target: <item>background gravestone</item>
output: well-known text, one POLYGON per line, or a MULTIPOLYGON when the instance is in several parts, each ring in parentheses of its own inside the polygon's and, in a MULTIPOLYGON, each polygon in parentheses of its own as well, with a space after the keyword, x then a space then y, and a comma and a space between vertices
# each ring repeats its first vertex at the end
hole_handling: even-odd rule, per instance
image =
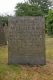
POLYGON ((7 44, 5 35, 4 28, 3 26, 0 26, 0 47, 2 45, 6 45, 7 44))
POLYGON ((5 24, 4 28, 5 36, 7 44, 8 44, 8 32, 9 26, 5 24))
POLYGON ((44 22, 44 18, 42 16, 38 16, 36 17, 13 17, 9 19, 9 30, 8 45, 8 63, 11 64, 45 64, 45 38, 44 40, 45 36, 45 33, 44 28, 45 30, 44 22))

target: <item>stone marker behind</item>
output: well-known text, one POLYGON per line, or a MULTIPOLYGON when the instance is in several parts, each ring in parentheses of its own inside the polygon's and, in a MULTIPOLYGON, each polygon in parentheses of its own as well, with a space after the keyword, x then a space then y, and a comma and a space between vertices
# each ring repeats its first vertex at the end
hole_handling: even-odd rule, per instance
POLYGON ((0 46, 5 45, 7 44, 5 35, 4 28, 3 26, 0 26, 0 46))

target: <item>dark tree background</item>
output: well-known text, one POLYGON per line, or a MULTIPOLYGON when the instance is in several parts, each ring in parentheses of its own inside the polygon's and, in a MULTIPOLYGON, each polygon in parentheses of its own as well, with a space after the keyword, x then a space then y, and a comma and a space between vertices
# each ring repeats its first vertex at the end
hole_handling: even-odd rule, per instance
POLYGON ((39 5, 44 15, 47 15, 49 10, 49 7, 53 6, 52 5, 52 1, 50 0, 27 0, 30 2, 28 3, 34 4, 34 3, 39 5))
POLYGON ((41 9, 37 4, 32 4, 24 3, 20 3, 18 4, 17 4, 15 8, 16 10, 15 11, 15 15, 18 16, 36 16, 43 15, 41 9))

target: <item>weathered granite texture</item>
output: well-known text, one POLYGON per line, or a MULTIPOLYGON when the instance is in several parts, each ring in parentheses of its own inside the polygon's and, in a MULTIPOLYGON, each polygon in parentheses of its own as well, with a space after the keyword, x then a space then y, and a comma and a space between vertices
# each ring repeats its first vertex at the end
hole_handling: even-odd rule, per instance
POLYGON ((30 17, 26 16, 27 17, 13 17, 9 19, 9 30, 8 45, 8 63, 11 64, 33 64, 31 65, 36 64, 45 64, 45 27, 44 18, 41 16, 34 17, 30 17))

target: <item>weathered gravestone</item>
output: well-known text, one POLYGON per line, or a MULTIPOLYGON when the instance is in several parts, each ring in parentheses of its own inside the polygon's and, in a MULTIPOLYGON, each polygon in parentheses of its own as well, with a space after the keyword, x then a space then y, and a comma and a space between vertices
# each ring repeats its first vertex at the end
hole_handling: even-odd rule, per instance
POLYGON ((3 26, 0 26, 0 47, 2 45, 6 45, 7 44, 5 35, 4 28, 3 26))
POLYGON ((7 44, 8 42, 8 32, 9 26, 5 24, 4 29, 6 40, 7 44))
POLYGON ((45 39, 45 33, 44 28, 45 30, 44 22, 44 18, 41 16, 37 17, 13 17, 9 19, 9 31, 8 46, 8 63, 11 64, 45 64, 45 42, 44 37, 45 39))

